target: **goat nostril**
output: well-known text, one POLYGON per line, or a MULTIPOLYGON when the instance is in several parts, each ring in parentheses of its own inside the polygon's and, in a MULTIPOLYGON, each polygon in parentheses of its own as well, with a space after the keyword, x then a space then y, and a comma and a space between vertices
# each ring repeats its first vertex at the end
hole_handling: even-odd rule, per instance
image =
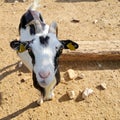
POLYGON ((48 77, 50 74, 50 72, 39 72, 39 76, 43 79, 48 78, 48 77))

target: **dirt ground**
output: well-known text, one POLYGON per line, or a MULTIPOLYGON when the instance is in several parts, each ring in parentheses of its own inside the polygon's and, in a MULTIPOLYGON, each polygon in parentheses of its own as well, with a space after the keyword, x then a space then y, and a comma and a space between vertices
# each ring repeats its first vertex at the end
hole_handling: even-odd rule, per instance
MULTIPOLYGON (((26 2, 13 2, 9 0, 6 1, 2 0, 0 2, 0 68, 0 102, 1 100, 0 109, 0 120, 65 120, 120 120, 120 61, 89 61, 69 62, 60 63, 61 78, 61 82, 55 89, 55 98, 51 101, 46 102, 40 106, 35 103, 39 96, 38 92, 33 86, 31 76, 31 74, 23 65, 22 68, 18 68, 18 63, 20 60, 16 54, 9 46, 9 42, 14 39, 19 37, 18 33, 18 29, 19 21, 21 16, 32 2, 32 0, 26 0, 26 2), (71 80, 65 76, 67 69, 73 69, 77 72, 84 75, 83 79, 71 80), (82 101, 79 91, 83 90, 86 88, 90 88, 94 90, 94 93, 86 99, 82 101), (66 91, 75 90, 75 99, 69 100, 68 96, 66 95, 66 91), (103 82, 107 85, 107 90, 101 90, 98 86, 103 82)), ((119 0, 103 0, 99 1, 89 0, 41 0, 41 7, 39 8, 45 20, 49 25, 52 21, 56 21, 58 23, 59 33, 59 39, 71 39, 75 41, 84 40, 120 40, 120 4, 119 0)))

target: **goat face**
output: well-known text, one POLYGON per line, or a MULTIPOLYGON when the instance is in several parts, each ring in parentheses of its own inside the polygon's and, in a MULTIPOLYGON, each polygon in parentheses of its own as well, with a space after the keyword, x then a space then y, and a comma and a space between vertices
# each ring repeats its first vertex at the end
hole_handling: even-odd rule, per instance
POLYGON ((29 53, 32 59, 33 69, 33 71, 36 76, 36 78, 40 86, 45 88, 47 86, 52 82, 57 71, 58 67, 58 58, 61 53, 63 47, 59 40, 57 39, 55 34, 50 33, 46 36, 42 36, 36 35, 35 38, 34 37, 32 44, 31 42, 29 46, 30 48, 29 53))

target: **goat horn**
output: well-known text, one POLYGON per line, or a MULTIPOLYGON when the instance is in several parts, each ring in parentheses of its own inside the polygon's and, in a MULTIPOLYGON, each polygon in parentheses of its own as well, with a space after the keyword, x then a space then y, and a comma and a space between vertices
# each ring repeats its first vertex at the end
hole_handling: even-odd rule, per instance
POLYGON ((56 22, 52 22, 49 29, 49 32, 51 32, 57 35, 55 36, 58 36, 58 27, 56 22))

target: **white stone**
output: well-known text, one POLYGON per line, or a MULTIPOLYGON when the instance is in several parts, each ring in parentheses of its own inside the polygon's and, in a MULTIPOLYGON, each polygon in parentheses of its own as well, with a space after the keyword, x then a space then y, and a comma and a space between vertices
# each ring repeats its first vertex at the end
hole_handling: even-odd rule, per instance
POLYGON ((21 68, 23 64, 22 61, 18 63, 18 67, 21 68))
POLYGON ((102 66, 99 62, 98 64, 98 67, 101 68, 102 68, 102 66))
POLYGON ((18 3, 18 0, 15 0, 14 3, 18 3))
POLYGON ((93 24, 96 24, 98 21, 99 20, 95 20, 94 19, 93 24))
POLYGON ((37 100, 37 103, 40 107, 43 103, 43 98, 41 98, 37 100))
POLYGON ((67 91, 67 94, 70 99, 74 99, 75 97, 75 93, 72 89, 71 91, 67 91))
POLYGON ((106 83, 101 83, 100 86, 103 87, 101 88, 105 90, 106 89, 107 89, 106 83))
POLYGON ((68 73, 69 79, 71 79, 71 80, 76 78, 77 76, 77 75, 74 70, 70 69, 66 72, 68 73))
POLYGON ((82 98, 85 99, 94 92, 92 91, 94 90, 87 88, 83 91, 82 96, 82 98))
POLYGON ((77 78, 81 79, 85 78, 85 74, 82 73, 78 73, 77 78))

